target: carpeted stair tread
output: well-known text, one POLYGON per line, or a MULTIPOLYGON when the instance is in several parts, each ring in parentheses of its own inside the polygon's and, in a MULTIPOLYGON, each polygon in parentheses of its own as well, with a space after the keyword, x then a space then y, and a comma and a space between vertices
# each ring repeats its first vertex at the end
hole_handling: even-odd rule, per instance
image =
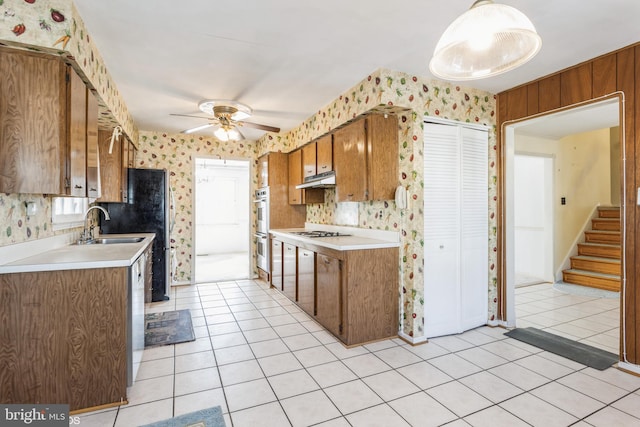
POLYGON ((507 332, 503 335, 526 343, 593 368, 603 371, 619 361, 618 355, 606 351, 595 347, 531 327, 525 328, 517 328, 507 332))

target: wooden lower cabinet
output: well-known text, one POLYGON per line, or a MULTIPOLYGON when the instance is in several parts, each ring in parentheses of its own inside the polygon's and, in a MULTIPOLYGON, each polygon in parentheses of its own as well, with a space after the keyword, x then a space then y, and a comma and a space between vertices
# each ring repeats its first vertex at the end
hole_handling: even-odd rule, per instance
POLYGON ((320 323, 328 330, 336 336, 342 335, 342 296, 341 289, 342 285, 341 270, 341 260, 321 254, 316 254, 316 320, 320 323))
POLYGON ((293 301, 297 301, 297 249, 295 245, 285 243, 283 246, 283 264, 282 287, 282 293, 293 301))
POLYGON ((356 345, 396 336, 399 329, 398 248, 389 248, 341 251, 278 236, 273 240, 282 239, 283 249, 283 269, 282 292, 348 346, 356 345))
POLYGON ((270 278, 272 286, 281 291, 283 290, 283 243, 280 241, 271 238, 271 254, 270 258, 271 262, 271 276, 270 278))
POLYGON ((103 405, 116 404, 127 400, 127 301, 128 267, 0 274, 0 334, 3 349, 0 353, 0 403, 29 403, 69 404, 71 411, 103 405))
POLYGON ((298 266, 297 264, 298 272, 297 276, 298 280, 298 304, 307 314, 314 315, 315 313, 315 253, 312 251, 298 248, 298 266))

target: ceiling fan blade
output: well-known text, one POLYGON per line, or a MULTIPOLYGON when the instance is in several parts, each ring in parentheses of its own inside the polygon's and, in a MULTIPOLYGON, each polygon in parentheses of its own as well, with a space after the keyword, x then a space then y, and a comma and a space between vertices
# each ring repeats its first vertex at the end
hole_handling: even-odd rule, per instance
POLYGON ((266 125, 259 124, 251 122, 245 121, 241 121, 237 123, 241 123, 244 126, 261 130, 278 133, 280 130, 280 128, 266 125))
POLYGON ((208 124, 207 124, 199 126, 181 131, 181 133, 185 134, 189 134, 195 132, 214 126, 215 125, 210 123, 208 124))
POLYGON ((196 118, 208 120, 212 119, 212 117, 210 116, 201 116, 182 114, 170 113, 169 115, 173 116, 186 117, 196 118))

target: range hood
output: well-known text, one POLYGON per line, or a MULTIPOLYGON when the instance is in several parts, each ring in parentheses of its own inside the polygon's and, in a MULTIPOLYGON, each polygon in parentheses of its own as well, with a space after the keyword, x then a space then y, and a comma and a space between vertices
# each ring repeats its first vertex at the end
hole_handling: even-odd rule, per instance
POLYGON ((335 171, 329 171, 320 174, 304 178, 304 183, 296 186, 296 189, 315 188, 328 188, 335 187, 336 180, 335 179, 335 171))

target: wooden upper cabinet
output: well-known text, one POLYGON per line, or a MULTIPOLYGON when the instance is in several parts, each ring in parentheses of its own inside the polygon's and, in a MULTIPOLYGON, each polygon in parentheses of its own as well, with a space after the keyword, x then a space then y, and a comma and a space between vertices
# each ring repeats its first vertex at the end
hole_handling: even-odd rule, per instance
POLYGON ((316 168, 318 174, 334 170, 333 169, 333 138, 332 134, 323 136, 316 141, 316 168))
POLYGON ((127 142, 126 146, 128 147, 128 142, 121 137, 119 141, 114 141, 113 147, 110 147, 111 141, 112 131, 100 129, 98 134, 100 165, 101 189, 101 196, 98 201, 103 202, 123 202, 123 177, 127 168, 123 168, 124 161, 123 154, 123 142, 127 142), (111 153, 108 151, 111 148, 111 153))
POLYGON ((67 163, 67 181, 68 187, 65 193, 70 196, 81 197, 87 197, 87 183, 86 170, 87 160, 86 156, 87 152, 87 91, 85 84, 81 79, 70 67, 68 71, 69 81, 69 89, 67 111, 68 128, 69 130, 68 151, 69 155, 67 163))
POLYGON ((347 201, 392 200, 398 183, 398 137, 397 116, 373 114, 351 123, 335 132, 333 138, 333 161, 336 174, 336 202, 347 201))
POLYGON ((0 192, 9 193, 31 193, 60 194, 64 193, 65 168, 67 131, 66 126, 66 66, 59 58, 0 47, 0 131, 0 192))
POLYGON ((289 185, 288 183, 289 188, 288 197, 289 204, 303 204, 302 194, 302 190, 294 188, 298 185, 302 183, 302 150, 296 150, 288 154, 289 185))
POLYGON ((97 104, 88 105, 88 90, 80 76, 58 56, 0 48, 0 146, 0 191, 10 193, 36 193, 87 197, 87 146, 88 126, 94 126, 97 121, 97 104), (89 125, 88 106, 95 115, 89 125))
POLYGON ((303 178, 313 176, 317 174, 316 167, 316 142, 311 143, 306 145, 302 148, 302 168, 303 178))
POLYGON ((368 200, 392 200, 395 196, 395 190, 399 183, 398 125, 396 116, 390 115, 373 114, 366 117, 367 131, 367 168, 368 190, 368 200))
POLYGON ((336 202, 353 201, 363 201, 367 200, 366 156, 365 151, 366 140, 365 119, 360 119, 338 130, 334 134, 334 167, 336 174, 336 202))
POLYGON ((87 125, 86 130, 87 152, 87 169, 86 173, 87 179, 87 196, 94 199, 100 197, 98 182, 99 182, 98 143, 98 116, 99 112, 98 101, 94 94, 88 91, 87 96, 87 125))

